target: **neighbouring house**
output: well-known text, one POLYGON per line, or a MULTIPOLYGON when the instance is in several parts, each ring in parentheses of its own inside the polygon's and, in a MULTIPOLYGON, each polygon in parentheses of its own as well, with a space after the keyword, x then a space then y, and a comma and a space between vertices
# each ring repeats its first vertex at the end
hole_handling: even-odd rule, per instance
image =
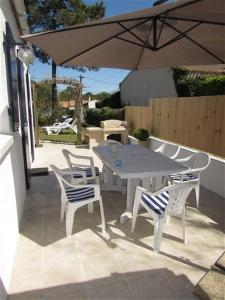
POLYGON ((59 101, 59 107, 71 110, 74 110, 75 108, 75 100, 68 100, 66 101, 59 101))
POLYGON ((3 300, 7 298, 7 291, 9 287, 10 280, 16 249, 20 221, 22 216, 24 204, 26 196, 26 190, 30 185, 30 169, 31 163, 34 157, 34 146, 33 137, 31 91, 30 76, 28 67, 18 59, 18 52, 23 42, 20 38, 21 34, 28 33, 28 29, 23 0, 12 0, 12 1, 0 0, 0 37, 1 41, 0 52, 0 121, 0 200, 0 299, 3 300))
POLYGON ((87 104, 88 104, 88 108, 91 109, 96 108, 96 103, 100 102, 97 100, 89 100, 87 104))
MULTIPOLYGON (((169 68, 162 69, 155 69, 139 71, 131 71, 120 84, 121 98, 122 103, 126 105, 135 106, 148 106, 149 99, 160 98, 165 98, 176 97, 177 94, 173 77, 173 70, 169 68)), ((189 70, 189 74, 188 77, 196 78, 210 76, 214 76, 225 75, 225 65, 209 65, 203 66, 186 66, 185 68, 189 70)))
MULTIPOLYGON (((68 100, 66 101, 59 101, 59 107, 66 109, 73 110, 75 110, 75 100, 68 100)), ((87 100, 83 100, 82 103, 84 107, 86 107, 90 108, 89 105, 89 101, 87 100)), ((92 100, 95 101, 97 100, 92 100)))
POLYGON ((147 106, 149 99, 154 98, 159 98, 176 97, 177 94, 173 78, 173 73, 171 69, 167 68, 161 69, 155 69, 139 71, 131 71, 120 84, 121 102, 126 105, 135 106, 147 106))

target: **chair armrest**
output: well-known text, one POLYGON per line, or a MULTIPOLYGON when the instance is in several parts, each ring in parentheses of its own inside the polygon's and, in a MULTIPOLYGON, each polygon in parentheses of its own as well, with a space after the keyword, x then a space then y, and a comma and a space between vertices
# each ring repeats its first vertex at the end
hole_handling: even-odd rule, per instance
MULTIPOLYGON (((86 179, 86 172, 84 171, 76 171, 78 170, 70 171, 72 170, 66 171, 60 170, 58 169, 57 171, 61 176, 66 175, 70 175, 68 176, 76 175, 74 174, 80 175, 82 176, 85 181, 86 179)), ((65 179, 63 178, 62 178, 63 180, 65 179)))

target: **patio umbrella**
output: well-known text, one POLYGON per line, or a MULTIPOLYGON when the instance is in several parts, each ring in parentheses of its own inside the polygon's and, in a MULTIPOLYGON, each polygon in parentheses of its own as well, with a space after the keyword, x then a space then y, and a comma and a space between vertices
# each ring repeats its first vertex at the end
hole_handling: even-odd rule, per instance
POLYGON ((37 46, 45 52, 59 65, 71 66, 82 65, 93 67, 105 67, 137 70, 153 68, 168 67, 181 65, 200 65, 224 63, 225 59, 225 0, 181 0, 175 2, 161 5, 138 11, 131 13, 87 23, 55 31, 44 32, 35 34, 22 36, 23 39, 37 46))

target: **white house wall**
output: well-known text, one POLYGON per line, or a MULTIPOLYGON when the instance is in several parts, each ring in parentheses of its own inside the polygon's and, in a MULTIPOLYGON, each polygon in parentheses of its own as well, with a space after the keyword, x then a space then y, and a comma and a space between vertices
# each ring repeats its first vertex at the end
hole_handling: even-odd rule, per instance
POLYGON ((11 137, 13 141, 12 145, 8 150, 7 154, 0 158, 0 178, 1 182, 0 199, 0 210, 1 214, 0 219, 0 299, 6 299, 6 292, 8 289, 12 270, 18 235, 19 224, 22 214, 26 193, 23 161, 22 144, 20 132, 12 132, 10 119, 8 114, 9 100, 7 81, 6 68, 5 54, 3 46, 3 40, 6 28, 5 27, 5 22, 7 21, 13 33, 15 40, 19 41, 19 32, 17 28, 17 24, 10 6, 10 0, 0 0, 0 71, 0 140, 1 142, 0 146, 2 150, 5 147, 4 136, 7 135, 11 137))
POLYGON ((130 72, 126 78, 121 82, 120 87, 121 95, 121 99, 123 103, 131 106, 145 106, 149 104, 149 99, 153 98, 176 97, 177 95, 171 70, 167 68, 161 69, 155 69, 139 71, 134 71, 130 72))

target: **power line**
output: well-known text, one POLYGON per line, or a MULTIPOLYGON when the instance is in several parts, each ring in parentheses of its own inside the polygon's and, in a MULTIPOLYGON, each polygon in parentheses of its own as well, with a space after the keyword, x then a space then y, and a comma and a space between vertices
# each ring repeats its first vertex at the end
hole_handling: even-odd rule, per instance
MULTIPOLYGON (((91 81, 101 82, 107 84, 118 86, 118 83, 106 81, 104 80, 96 79, 84 76, 83 77, 84 79, 93 80, 91 81)), ((31 77, 31 79, 35 80, 40 80, 38 79, 43 80, 45 79, 42 77, 31 77)), ((80 78, 80 76, 72 76, 75 78, 80 78)))
POLYGON ((118 83, 115 83, 107 81, 96 79, 84 76, 84 78, 98 82, 100 82, 113 85, 118 85, 118 83))

